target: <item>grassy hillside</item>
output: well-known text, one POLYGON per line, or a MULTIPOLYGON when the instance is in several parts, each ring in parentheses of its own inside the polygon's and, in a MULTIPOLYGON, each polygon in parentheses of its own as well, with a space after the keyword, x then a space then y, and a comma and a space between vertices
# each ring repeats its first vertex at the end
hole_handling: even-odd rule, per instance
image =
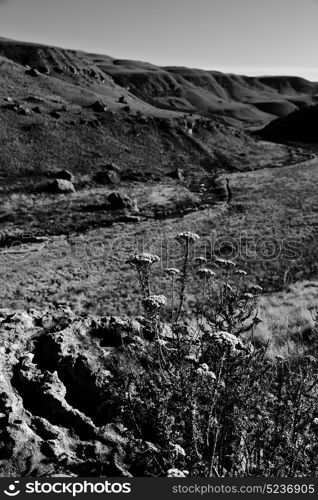
POLYGON ((289 141, 309 143, 317 143, 318 139, 318 105, 313 105, 293 112, 279 119, 273 121, 260 131, 258 133, 266 139, 274 141, 289 141))
MULTIPOLYGON (((0 261, 2 276, 1 298, 4 305, 21 308, 47 304, 69 303, 78 313, 137 311, 136 288, 130 268, 124 262, 139 244, 149 245, 156 236, 156 245, 185 229, 199 231, 204 238, 240 241, 240 235, 247 233, 246 238, 275 238, 281 243, 287 236, 296 239, 301 252, 300 258, 287 261, 278 256, 271 260, 257 256, 247 263, 238 255, 237 260, 247 270, 249 281, 259 280, 268 294, 281 289, 287 272, 293 282, 316 276, 316 202, 315 183, 317 172, 315 156, 300 145, 296 147, 266 142, 249 134, 246 128, 256 126, 315 100, 316 85, 298 78, 253 78, 182 68, 161 68, 145 63, 115 60, 109 57, 0 39, 0 168, 1 190, 0 213, 1 249, 0 261), (61 169, 67 169, 72 174, 75 193, 53 193, 49 188, 61 169), (108 197, 114 191, 131 198, 131 206, 123 210, 111 208, 108 197), (230 200, 226 187, 226 177, 233 193, 230 200)), ((162 251, 167 265, 176 255, 166 255, 163 247, 162 251)), ((162 276, 158 275, 156 280, 158 291, 162 285, 162 276)), ((207 256, 212 267, 214 254, 210 252, 207 256)))

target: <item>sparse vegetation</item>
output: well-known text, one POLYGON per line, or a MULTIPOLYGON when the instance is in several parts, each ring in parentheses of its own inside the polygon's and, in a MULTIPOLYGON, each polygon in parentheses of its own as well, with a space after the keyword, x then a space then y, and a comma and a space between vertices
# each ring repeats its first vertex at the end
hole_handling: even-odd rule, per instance
POLYGON ((165 314, 166 298, 162 296, 153 296, 151 290, 151 268, 159 257, 148 254, 135 255, 132 260, 137 270, 144 299, 145 313, 154 334, 153 342, 127 345, 118 382, 117 403, 121 410, 121 420, 129 430, 130 442, 129 458, 133 475, 163 476, 203 476, 208 477, 239 476, 317 476, 318 468, 317 449, 318 415, 318 372, 317 359, 312 356, 271 356, 269 342, 254 338, 254 328, 260 321, 256 310, 257 295, 262 289, 257 285, 246 288, 244 271, 237 269, 233 260, 216 259, 217 271, 206 268, 204 258, 191 262, 188 248, 199 236, 188 232, 179 235, 178 240, 183 242, 184 258, 180 271, 170 269, 168 274, 178 281, 178 298, 175 315, 165 314), (201 284, 202 292, 195 311, 184 313, 182 307, 190 271, 194 271, 201 284), (222 277, 222 287, 217 291, 211 286, 217 272, 222 277))
MULTIPOLYGON (((251 132, 290 110, 315 102, 318 85, 296 78, 250 78, 182 68, 161 68, 143 63, 114 60, 108 57, 0 39, 0 138, 2 146, 0 161, 1 191, 0 215, 1 315, 1 363, 0 420, 4 427, 0 468, 5 474, 42 475, 69 473, 77 475, 218 476, 317 476, 318 436, 317 379, 317 211, 317 145, 269 143, 251 132), (49 189, 55 179, 75 183, 67 189, 49 189), (177 244, 178 253, 171 251, 170 243, 177 244)), ((317 106, 276 121, 264 130, 274 137, 316 139, 317 106)))

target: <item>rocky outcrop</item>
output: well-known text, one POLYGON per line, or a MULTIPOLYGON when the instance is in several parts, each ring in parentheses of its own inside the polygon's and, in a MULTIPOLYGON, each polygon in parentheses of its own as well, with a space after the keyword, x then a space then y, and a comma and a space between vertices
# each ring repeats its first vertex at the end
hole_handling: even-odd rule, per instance
POLYGON ((50 188, 50 190, 54 193, 75 193, 75 188, 72 182, 68 180, 59 178, 57 178, 56 180, 55 178, 50 188))
POLYGON ((121 210, 126 209, 131 210, 135 212, 138 212, 138 208, 137 201, 132 199, 126 195, 122 194, 118 192, 114 192, 109 195, 107 199, 111 207, 111 209, 116 210, 121 210))
POLYGON ((129 469, 125 461, 125 449, 127 442, 125 430, 119 422, 115 406, 110 400, 111 386, 118 373, 118 362, 124 351, 123 346, 128 345, 140 349, 147 336, 147 325, 144 319, 130 319, 111 317, 84 319, 78 318, 67 308, 60 308, 53 312, 0 310, 1 347, 0 352, 0 476, 27 476, 83 475, 130 476, 129 469))
POLYGON ((106 184, 104 185, 113 184, 119 184, 120 182, 120 176, 116 171, 112 170, 101 170, 94 175, 94 180, 99 184, 106 184))
POLYGON ((66 169, 62 170, 61 170, 55 173, 54 174, 55 179, 62 179, 67 180, 73 183, 74 181, 74 175, 68 170, 64 170, 66 169))

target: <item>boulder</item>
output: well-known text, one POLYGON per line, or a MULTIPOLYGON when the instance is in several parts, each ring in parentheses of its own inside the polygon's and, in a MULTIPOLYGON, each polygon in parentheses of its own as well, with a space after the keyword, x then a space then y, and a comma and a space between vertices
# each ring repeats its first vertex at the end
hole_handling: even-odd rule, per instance
POLYGON ((63 179, 69 181, 74 182, 74 176, 70 171, 66 170, 63 169, 54 174, 55 179, 63 179))
POLYGON ((118 102, 122 104, 128 104, 127 99, 126 101, 125 95, 124 97, 123 95, 119 97, 118 102))
POLYGON ((179 168, 177 168, 177 169, 171 172, 170 176, 175 179, 177 179, 181 181, 184 181, 185 177, 184 178, 184 173, 183 169, 179 168))
POLYGON ((49 114, 53 117, 53 118, 58 119, 62 116, 61 115, 58 111, 54 110, 49 114))
POLYGON ((121 172, 121 168, 117 165, 113 163, 109 163, 109 164, 102 165, 102 169, 105 170, 110 171, 114 171, 118 173, 119 175, 121 172))
POLYGON ((33 68, 30 68, 26 70, 26 74, 33 77, 37 77, 41 74, 40 73, 37 69, 33 68))
POLYGON ((40 107, 40 106, 36 106, 32 108, 32 111, 38 114, 42 114, 43 112, 43 108, 40 107))
POLYGON ((224 177, 220 176, 218 177, 216 177, 213 181, 213 186, 216 193, 220 198, 220 199, 224 200, 226 199, 228 194, 227 191, 227 187, 226 180, 224 177))
POLYGON ((31 114, 31 110, 28 108, 21 107, 19 111, 19 114, 22 115, 27 116, 31 114))
POLYGON ((69 181, 64 179, 54 179, 54 180, 51 186, 51 191, 55 193, 75 193, 75 188, 72 182, 69 181))
POLYGON ((141 221, 141 218, 139 216, 135 215, 124 215, 120 219, 116 220, 119 222, 130 223, 137 223, 141 221))
POLYGON ((95 174, 94 179, 97 183, 102 184, 118 184, 120 181, 120 175, 115 171, 112 170, 108 171, 102 170, 95 174))
POLYGON ((48 66, 44 65, 42 66, 38 66, 37 70, 41 73, 47 75, 51 74, 50 73, 50 68, 48 66))
POLYGON ((91 106, 92 109, 96 112, 103 112, 107 111, 107 106, 101 101, 95 101, 91 106))
MULTIPOLYGON (((100 343, 120 346, 122 341, 136 347, 142 327, 139 321, 121 318, 97 318, 95 329, 92 320, 73 317, 68 321, 62 323, 54 321, 55 312, 43 311, 18 311, 2 309, 0 313, 0 332, 1 336, 0 359, 0 423, 1 431, 0 454, 0 476, 16 477, 21 476, 99 476, 103 473, 107 477, 131 476, 125 463, 126 453, 125 448, 128 444, 123 425, 111 423, 117 419, 116 407, 109 404, 109 390, 116 374, 116 365, 122 357, 121 349, 115 347, 113 353, 107 353, 100 343), (51 315, 54 326, 47 329, 41 317, 51 315), (101 338, 96 339, 94 329, 101 338)), ((65 317, 59 310, 58 316, 65 317)))
POLYGON ((107 199, 110 204, 112 209, 116 210, 127 209, 131 209, 134 207, 134 203, 132 199, 126 195, 122 194, 118 192, 114 192, 109 195, 107 199))

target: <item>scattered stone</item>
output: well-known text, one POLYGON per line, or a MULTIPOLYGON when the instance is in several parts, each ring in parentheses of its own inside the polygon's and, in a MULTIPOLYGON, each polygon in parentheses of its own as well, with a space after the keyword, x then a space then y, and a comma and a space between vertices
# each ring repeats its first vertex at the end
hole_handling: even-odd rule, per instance
POLYGON ((36 96, 30 95, 32 96, 29 96, 25 99, 28 101, 36 103, 45 103, 45 99, 41 97, 37 96, 36 96))
POLYGON ((143 318, 140 319, 122 318, 115 316, 109 317, 102 317, 92 321, 91 326, 91 333, 94 335, 103 339, 102 346, 105 347, 120 347, 121 345, 131 343, 136 337, 140 338, 142 336, 144 327, 143 322, 143 318))
POLYGON ((54 173, 54 177, 57 179, 64 179, 69 181, 74 182, 74 176, 70 171, 66 170, 62 169, 64 170, 59 171, 56 173, 54 173))
POLYGON ((52 192, 57 193, 75 193, 76 191, 74 186, 73 183, 67 180, 63 179, 54 179, 53 184, 52 182, 51 188, 52 192))
POLYGON ((139 213, 139 209, 138 205, 137 198, 134 198, 132 201, 132 203, 131 212, 135 213, 139 213))
POLYGON ((42 66, 38 66, 37 69, 40 73, 47 75, 51 74, 50 73, 50 68, 48 66, 44 65, 42 66))
POLYGON ((118 192, 114 192, 109 195, 107 199, 110 204, 112 209, 116 210, 127 209, 132 209, 134 205, 134 204, 130 197, 129 197, 118 192))
POLYGON ((227 179, 221 176, 214 178, 213 184, 214 190, 218 197, 222 200, 228 200, 229 196, 229 188, 227 179))
POLYGON ((59 66, 55 66, 54 68, 53 66, 53 71, 54 71, 59 74, 63 74, 64 72, 64 68, 63 68, 59 66))
POLYGON ((32 111, 38 114, 42 114, 43 112, 43 108, 40 107, 40 106, 36 106, 32 108, 32 111))
POLYGON ((170 176, 175 179, 177 179, 184 182, 185 178, 183 169, 179 168, 177 168, 177 169, 172 172, 171 172, 170 176))
POLYGON ((96 112, 103 112, 107 111, 107 106, 101 101, 95 101, 94 104, 92 104, 91 108, 96 112))
POLYGON ((37 69, 33 68, 31 68, 26 70, 26 74, 33 77, 37 77, 41 74, 40 73, 37 69))
POLYGON ((50 117, 51 116, 56 119, 58 119, 62 116, 61 115, 58 111, 54 110, 50 113, 50 117))
POLYGON ((109 163, 104 165, 103 164, 103 169, 110 171, 114 171, 118 173, 119 175, 121 172, 121 168, 117 165, 113 163, 109 163))
POLYGON ((118 102, 122 104, 128 104, 127 99, 126 101, 125 95, 124 97, 123 95, 119 97, 118 102))
POLYGON ((97 183, 102 184, 118 184, 120 181, 120 175, 115 171, 111 171, 113 170, 107 171, 104 170, 97 172, 94 177, 94 179, 97 183))
POLYGON ((141 221, 141 218, 139 216, 133 215, 127 215, 120 218, 119 222, 130 223, 137 223, 141 221))
POLYGON ((19 114, 26 116, 31 114, 31 110, 29 108, 25 108, 21 106, 19 110, 19 114))

